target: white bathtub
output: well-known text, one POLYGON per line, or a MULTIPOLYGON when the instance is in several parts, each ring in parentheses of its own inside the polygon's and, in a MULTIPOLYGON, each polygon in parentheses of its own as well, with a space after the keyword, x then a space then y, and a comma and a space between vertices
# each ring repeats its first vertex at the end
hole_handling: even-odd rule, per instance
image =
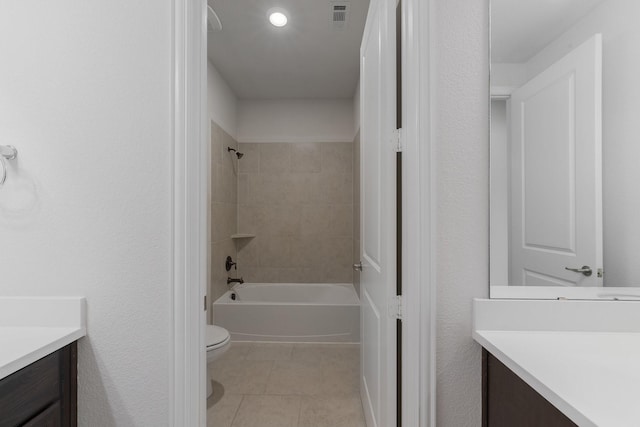
POLYGON ((316 342, 359 342, 360 302, 352 284, 295 284, 263 283, 251 284, 248 283, 236 286, 213 303, 214 323, 227 329, 231 334, 233 340, 240 341, 316 342), (232 300, 232 293, 237 297, 232 300))

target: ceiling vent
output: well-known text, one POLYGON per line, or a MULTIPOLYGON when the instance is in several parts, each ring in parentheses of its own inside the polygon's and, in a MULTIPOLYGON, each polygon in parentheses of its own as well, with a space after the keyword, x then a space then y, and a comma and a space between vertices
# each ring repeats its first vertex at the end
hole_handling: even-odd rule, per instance
POLYGON ((331 24, 332 28, 337 29, 342 29, 346 27, 348 20, 349 2, 330 2, 331 10, 331 24))

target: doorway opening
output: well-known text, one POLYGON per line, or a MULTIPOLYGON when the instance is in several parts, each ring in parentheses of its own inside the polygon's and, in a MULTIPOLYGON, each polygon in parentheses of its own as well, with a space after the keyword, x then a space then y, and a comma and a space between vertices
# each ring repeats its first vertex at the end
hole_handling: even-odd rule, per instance
POLYGON ((210 0, 208 4, 217 18, 208 35, 208 103, 210 131, 209 237, 208 323, 228 330, 232 342, 227 350, 208 364, 208 380, 213 388, 207 403, 208 425, 234 425, 260 420, 263 425, 314 425, 334 419, 340 425, 364 426, 366 417, 361 400, 362 363, 361 354, 360 272, 352 268, 361 260, 361 219, 360 49, 369 7, 369 0, 353 0, 342 2, 292 1, 279 4, 277 10, 249 0, 230 2, 210 0))

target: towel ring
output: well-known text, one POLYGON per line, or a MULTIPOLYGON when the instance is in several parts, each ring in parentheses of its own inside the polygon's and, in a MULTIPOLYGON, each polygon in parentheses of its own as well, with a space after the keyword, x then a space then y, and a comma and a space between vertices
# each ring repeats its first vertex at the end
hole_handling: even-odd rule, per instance
POLYGON ((7 176, 7 169, 6 160, 14 160, 17 156, 17 151, 14 146, 8 145, 4 146, 0 145, 0 185, 3 185, 5 183, 7 176))

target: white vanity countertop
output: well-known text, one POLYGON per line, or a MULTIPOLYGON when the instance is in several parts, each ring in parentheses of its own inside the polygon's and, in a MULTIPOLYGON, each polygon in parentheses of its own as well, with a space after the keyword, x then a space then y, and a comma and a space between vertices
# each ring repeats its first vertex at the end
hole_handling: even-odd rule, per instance
POLYGON ((474 339, 579 426, 619 427, 640 425, 640 407, 638 400, 640 393, 640 325, 637 320, 640 315, 640 304, 636 302, 576 301, 527 301, 475 300, 474 305, 474 339), (626 316, 626 322, 615 324, 626 316), (517 318, 512 317, 517 312, 517 318))
POLYGON ((86 335, 85 299, 80 297, 68 298, 40 298, 18 297, 0 297, 0 379, 10 375, 49 354, 56 351, 86 335))

